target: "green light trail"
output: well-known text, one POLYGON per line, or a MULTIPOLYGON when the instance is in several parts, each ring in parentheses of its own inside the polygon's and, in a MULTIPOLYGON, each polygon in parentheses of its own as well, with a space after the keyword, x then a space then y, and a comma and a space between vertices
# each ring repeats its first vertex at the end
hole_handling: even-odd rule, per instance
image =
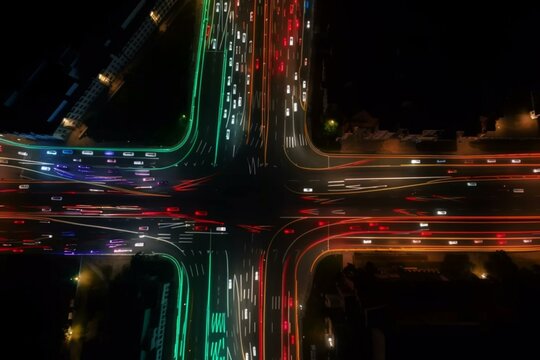
POLYGON ((224 338, 225 330, 225 313, 222 312, 218 313, 212 313, 212 322, 211 326, 213 334, 219 334, 220 336, 219 340, 215 341, 212 341, 210 348, 210 355, 212 360, 225 360, 225 355, 220 355, 220 352, 225 349, 225 336, 224 338))
POLYGON ((211 238, 210 236, 209 257, 209 264, 208 277, 207 298, 206 321, 206 330, 205 353, 205 359, 209 359, 208 355, 209 341, 209 336, 210 308, 211 283, 212 273, 212 255, 211 238))
POLYGON ((189 294, 190 290, 189 283, 189 279, 184 264, 180 264, 174 257, 168 254, 162 253, 158 255, 172 262, 176 266, 178 277, 178 285, 179 287, 177 301, 177 315, 175 337, 174 352, 173 350, 174 359, 185 359, 185 349, 188 317, 189 301, 189 294), (186 286, 186 305, 184 311, 182 330, 183 333, 181 337, 182 339, 179 344, 182 316, 183 296, 184 278, 184 274, 186 274, 185 278, 186 286))
MULTIPOLYGON (((36 149, 40 150, 55 149, 91 150, 132 151, 151 151, 161 153, 167 153, 175 151, 183 147, 191 138, 194 145, 195 141, 194 136, 198 135, 198 111, 195 106, 195 104, 199 105, 200 99, 200 84, 202 81, 202 64, 204 60, 205 31, 208 19, 209 0, 203 0, 202 11, 202 17, 199 29, 199 39, 195 66, 191 105, 188 127, 184 136, 180 139, 178 143, 170 147, 161 148, 147 147, 140 148, 116 147, 91 147, 65 146, 51 146, 27 144, 23 144, 10 140, 4 138, 0 138, 0 143, 4 143, 10 145, 30 149, 36 149), (195 131, 192 131, 194 121, 195 123, 195 131)), ((192 150, 194 146, 192 145, 187 154, 174 164, 160 168, 153 168, 153 170, 159 170, 168 168, 174 166, 184 160, 192 150)))
POLYGON ((226 72, 227 56, 228 50, 226 45, 223 56, 222 73, 221 85, 220 94, 221 92, 218 114, 218 123, 216 133, 215 154, 214 158, 214 162, 213 167, 217 166, 217 159, 219 147, 220 131, 221 125, 221 121, 223 109, 223 97, 225 84, 226 72))

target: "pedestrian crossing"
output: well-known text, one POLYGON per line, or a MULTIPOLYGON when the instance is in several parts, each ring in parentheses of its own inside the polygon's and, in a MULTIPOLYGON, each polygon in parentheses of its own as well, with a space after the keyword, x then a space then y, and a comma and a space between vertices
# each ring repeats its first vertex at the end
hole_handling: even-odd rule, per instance
POLYGON ((303 134, 299 134, 298 136, 289 136, 285 137, 285 147, 288 148, 293 148, 299 146, 299 147, 306 146, 308 145, 306 140, 303 134))
POLYGON ((193 234, 186 232, 192 228, 193 222, 189 221, 189 222, 178 221, 176 222, 158 222, 158 237, 164 240, 169 241, 174 241, 178 243, 193 243, 193 234))

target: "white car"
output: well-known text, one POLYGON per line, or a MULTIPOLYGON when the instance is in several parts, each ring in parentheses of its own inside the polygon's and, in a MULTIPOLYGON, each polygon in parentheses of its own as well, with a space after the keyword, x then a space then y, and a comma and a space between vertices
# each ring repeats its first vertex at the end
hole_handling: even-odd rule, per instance
POLYGON ((421 162, 421 160, 416 159, 412 159, 411 162, 411 164, 420 164, 421 162))
POLYGON ((250 85, 250 74, 247 74, 247 78, 246 83, 248 85, 250 85))
POLYGON ((63 197, 62 199, 62 196, 52 196, 51 199, 53 201, 62 201, 63 197))
POLYGON ((296 102, 294 102, 293 105, 293 111, 296 112, 298 111, 298 107, 296 102))
POLYGON ((57 151, 53 150, 48 150, 46 151, 47 155, 57 155, 57 151))
POLYGON ((302 88, 305 89, 307 88, 307 84, 306 80, 303 80, 302 84, 302 88))
POLYGON ((496 159, 487 159, 486 162, 489 163, 496 163, 496 159))
POLYGON ((50 167, 46 166, 41 166, 41 170, 44 171, 50 171, 51 169, 50 167))
POLYGON ((86 155, 91 156, 94 154, 93 151, 89 150, 83 150, 82 153, 82 155, 86 155))
POLYGON ((534 170, 533 168, 533 173, 540 173, 540 168, 535 168, 534 170))
POLYGON ((228 110, 226 109, 224 109, 223 116, 223 118, 227 118, 228 112, 228 110))
POLYGON ((212 39, 211 44, 212 49, 215 50, 217 46, 217 41, 216 39, 212 39))
POLYGON ((250 11, 250 22, 254 21, 253 20, 253 11, 250 11))
POLYGON ((515 193, 524 193, 524 189, 522 188, 514 188, 513 191, 515 193))
POLYGON ((420 223, 419 226, 422 227, 427 227, 430 225, 427 223, 420 223))
POLYGON ((24 151, 18 151, 18 152, 17 154, 21 156, 28 156, 28 153, 24 151))
POLYGON ((146 155, 144 156, 149 157, 155 157, 158 155, 154 152, 148 152, 144 154, 146 155))
POLYGON ((512 158, 511 163, 516 164, 522 163, 521 162, 521 160, 519 159, 513 159, 512 158))
POLYGON ((230 86, 231 82, 231 76, 227 76, 227 86, 230 86))
POLYGON ((290 85, 287 85, 286 88, 286 93, 289 94, 290 94, 290 85))
POLYGON ((290 114, 290 109, 288 108, 286 108, 286 116, 289 116, 290 114))
POLYGON ((231 115, 231 125, 234 125, 235 123, 235 115, 231 115))
POLYGON ((30 185, 28 184, 20 184, 18 187, 19 189, 24 190, 29 189, 30 185))
POLYGON ((294 44, 294 38, 291 36, 290 35, 289 44, 291 46, 295 45, 294 44))
POLYGON ((467 182, 467 186, 472 187, 476 187, 477 185, 477 183, 475 182, 467 182))
POLYGON ((303 91, 302 94, 302 102, 306 102, 307 98, 307 94, 306 91, 303 91))
POLYGON ((447 211, 445 210, 437 210, 436 213, 436 215, 447 215, 447 211))
POLYGON ((226 132, 226 140, 229 140, 230 138, 230 129, 227 129, 226 132))
POLYGON ((243 33, 242 36, 242 43, 245 43, 246 41, 246 33, 243 33))
POLYGON ((123 156, 128 157, 133 157, 134 155, 134 153, 132 152, 123 152, 123 156))
POLYGON ((303 188, 303 192, 309 193, 313 192, 313 188, 303 188))
POLYGON ((309 29, 310 29, 310 21, 309 19, 306 23, 306 28, 309 29))
POLYGON ((242 105, 242 98, 243 97, 239 96, 238 101, 238 107, 241 107, 242 105))
POLYGON ((140 160, 136 160, 132 163, 135 165, 144 165, 144 161, 140 160))
POLYGON ((298 74, 296 71, 294 74, 294 80, 298 80, 298 74))
POLYGON ((216 226, 216 231, 219 232, 224 232, 226 231, 226 227, 222 226, 218 226, 217 228, 216 226))
POLYGON ((233 84, 233 92, 232 90, 233 95, 236 95, 237 89, 237 88, 236 84, 233 84))

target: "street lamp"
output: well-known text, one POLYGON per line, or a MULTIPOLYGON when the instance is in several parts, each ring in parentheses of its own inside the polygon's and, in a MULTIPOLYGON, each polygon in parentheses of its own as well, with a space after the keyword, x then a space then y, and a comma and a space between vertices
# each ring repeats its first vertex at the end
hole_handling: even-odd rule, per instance
POLYGON ((327 120, 326 120, 323 127, 326 134, 330 135, 334 135, 336 133, 338 126, 338 124, 336 120, 334 119, 329 119, 327 120))
POLYGON ((327 338, 327 342, 330 349, 334 348, 334 342, 333 337, 332 335, 328 335, 327 338))
POLYGON ((532 110, 529 113, 530 117, 532 120, 536 120, 539 116, 539 115, 535 113, 535 107, 533 93, 531 89, 530 93, 531 97, 532 110))

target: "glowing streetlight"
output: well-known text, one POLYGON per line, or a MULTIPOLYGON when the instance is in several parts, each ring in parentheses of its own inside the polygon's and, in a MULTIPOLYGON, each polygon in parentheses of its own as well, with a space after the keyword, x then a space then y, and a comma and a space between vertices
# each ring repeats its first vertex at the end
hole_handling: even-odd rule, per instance
POLYGON ((160 17, 158 13, 154 11, 151 11, 150 13, 150 17, 152 21, 156 24, 158 24, 160 19, 160 17))
POLYGON ((327 343, 330 349, 331 347, 331 350, 334 346, 334 342, 333 337, 332 335, 328 335, 327 338, 327 343))
POLYGON ((99 73, 101 74, 98 74, 98 79, 100 83, 106 86, 109 86, 111 83, 111 79, 107 76, 103 74, 99 73))
POLYGON ((539 115, 535 113, 535 107, 533 93, 531 90, 530 93, 531 97, 532 111, 529 112, 530 117, 532 120, 536 120, 539 116, 539 115))
POLYGON ((324 125, 324 129, 325 133, 332 135, 337 131, 338 125, 337 121, 334 119, 329 119, 325 121, 324 125))

